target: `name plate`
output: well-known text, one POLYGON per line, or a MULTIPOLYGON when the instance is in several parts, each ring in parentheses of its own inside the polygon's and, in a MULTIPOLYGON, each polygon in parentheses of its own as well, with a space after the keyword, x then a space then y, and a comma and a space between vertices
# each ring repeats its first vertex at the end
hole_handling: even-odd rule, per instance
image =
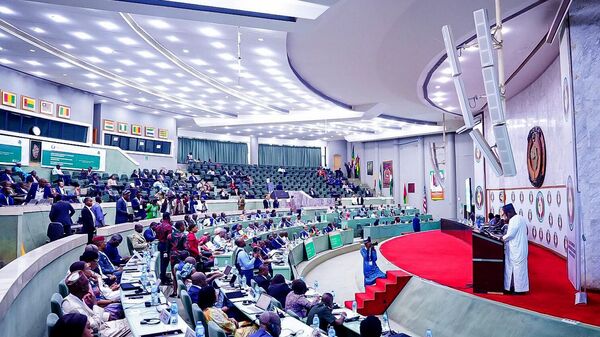
POLYGON ((162 323, 166 325, 170 324, 170 313, 165 309, 163 309, 160 313, 159 318, 162 323))

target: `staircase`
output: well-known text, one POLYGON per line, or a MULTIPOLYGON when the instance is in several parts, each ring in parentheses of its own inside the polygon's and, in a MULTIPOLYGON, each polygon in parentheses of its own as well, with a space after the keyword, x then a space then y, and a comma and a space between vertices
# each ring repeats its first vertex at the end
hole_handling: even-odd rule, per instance
MULTIPOLYGON (((377 279, 375 284, 366 287, 364 293, 355 293, 355 299, 357 303, 357 312, 364 316, 373 315, 382 315, 388 307, 392 303, 408 282, 412 276, 402 271, 396 270, 394 271, 387 271, 386 278, 377 279)), ((347 308, 352 309, 352 301, 347 301, 344 303, 347 308)))

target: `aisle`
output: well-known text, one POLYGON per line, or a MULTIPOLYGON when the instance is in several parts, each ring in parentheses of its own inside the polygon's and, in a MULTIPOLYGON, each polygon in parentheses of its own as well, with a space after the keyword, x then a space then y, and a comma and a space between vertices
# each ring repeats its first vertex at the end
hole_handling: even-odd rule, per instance
MULTIPOLYGON (((466 286, 472 283, 472 275, 471 246, 456 238, 438 231, 431 231, 415 234, 405 235, 388 241, 380 247, 383 254, 399 268, 418 276, 472 294, 472 288, 466 286)), ((526 309, 562 318, 566 318, 600 326, 600 294, 588 293, 588 306, 574 306, 574 299, 575 291, 569 281, 567 275, 566 261, 546 249, 529 244, 529 263, 530 291, 527 295, 519 296, 474 294, 481 297, 526 309)))

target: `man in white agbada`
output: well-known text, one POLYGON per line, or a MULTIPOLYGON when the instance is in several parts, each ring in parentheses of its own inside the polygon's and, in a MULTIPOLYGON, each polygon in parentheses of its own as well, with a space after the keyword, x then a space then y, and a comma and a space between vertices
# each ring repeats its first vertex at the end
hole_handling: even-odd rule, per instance
POLYGON ((517 293, 529 292, 528 265, 528 243, 526 222, 523 216, 516 214, 513 204, 508 204, 502 207, 503 212, 502 216, 505 223, 508 223, 507 232, 503 237, 505 244, 505 264, 504 287, 506 291, 513 291, 517 293))

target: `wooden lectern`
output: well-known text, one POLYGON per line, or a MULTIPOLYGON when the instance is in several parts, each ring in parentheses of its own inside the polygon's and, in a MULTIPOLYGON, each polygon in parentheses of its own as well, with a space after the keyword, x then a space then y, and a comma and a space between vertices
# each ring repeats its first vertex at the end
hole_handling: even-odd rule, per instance
POLYGON ((472 231, 473 271, 473 289, 474 293, 503 293, 504 289, 504 242, 498 238, 475 230, 472 231))

